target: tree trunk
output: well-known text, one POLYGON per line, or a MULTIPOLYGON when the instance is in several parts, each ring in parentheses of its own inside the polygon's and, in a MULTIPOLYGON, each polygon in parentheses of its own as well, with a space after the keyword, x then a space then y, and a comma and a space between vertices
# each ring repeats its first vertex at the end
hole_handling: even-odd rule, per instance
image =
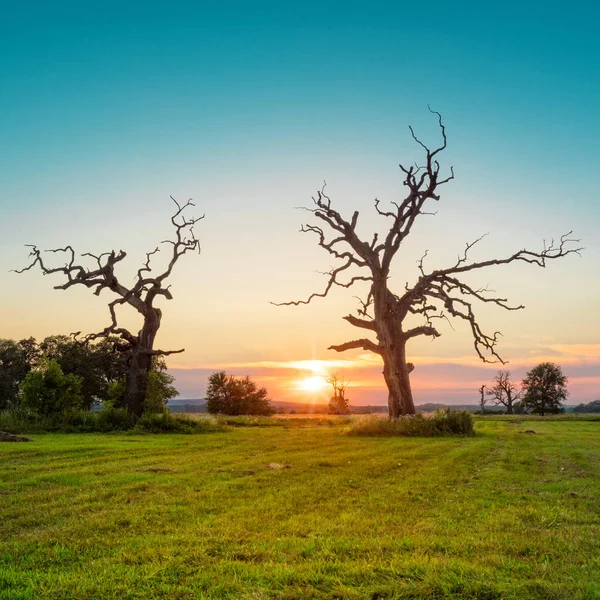
POLYGON ((160 309, 151 309, 144 316, 144 324, 139 334, 139 344, 132 349, 126 376, 126 384, 124 404, 129 414, 140 417, 144 410, 147 389, 148 375, 152 367, 152 352, 157 331, 160 325, 161 313, 160 309))
POLYGON ((410 383, 409 374, 414 368, 411 364, 407 364, 406 360, 405 345, 401 343, 400 347, 396 347, 395 351, 383 352, 384 368, 383 373, 389 392, 388 401, 389 419, 396 419, 402 415, 410 415, 415 414, 415 410, 410 383))
POLYGON ((150 372, 152 361, 152 356, 136 348, 131 355, 126 376, 126 387, 125 391, 124 404, 129 414, 139 417, 143 414, 147 388, 148 373, 150 372))

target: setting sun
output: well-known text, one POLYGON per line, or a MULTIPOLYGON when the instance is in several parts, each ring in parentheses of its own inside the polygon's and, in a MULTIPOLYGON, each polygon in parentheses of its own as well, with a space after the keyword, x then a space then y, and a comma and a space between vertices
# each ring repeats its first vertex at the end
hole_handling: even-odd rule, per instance
POLYGON ((315 376, 308 377, 298 382, 297 388, 301 390, 312 392, 316 392, 321 390, 328 384, 323 377, 317 375, 313 375, 315 376))

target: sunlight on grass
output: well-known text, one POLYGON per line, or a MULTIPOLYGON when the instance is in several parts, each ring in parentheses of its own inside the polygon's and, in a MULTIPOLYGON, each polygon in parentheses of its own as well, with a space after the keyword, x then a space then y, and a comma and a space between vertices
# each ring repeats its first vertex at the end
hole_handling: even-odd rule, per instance
POLYGON ((271 426, 228 426, 225 432, 205 435, 57 434, 33 435, 33 443, 0 445, 0 599, 240 598, 335 598, 584 599, 600 597, 600 448, 599 423, 567 420, 525 422, 478 419, 476 437, 378 438, 346 436, 349 420, 270 419, 271 426), (536 435, 523 434, 532 427, 536 435))

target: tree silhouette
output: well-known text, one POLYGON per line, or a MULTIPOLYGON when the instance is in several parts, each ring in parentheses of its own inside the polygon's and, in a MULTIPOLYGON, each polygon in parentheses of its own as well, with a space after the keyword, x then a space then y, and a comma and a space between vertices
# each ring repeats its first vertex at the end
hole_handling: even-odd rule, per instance
POLYGON ((80 285, 92 289, 97 296, 106 288, 118 296, 108 304, 111 323, 100 332, 86 335, 84 341, 115 336, 119 338, 116 349, 126 353, 128 362, 124 405, 131 414, 138 416, 142 413, 146 394, 148 375, 152 367, 152 358, 181 352, 185 349, 173 350, 154 349, 155 338, 161 323, 162 310, 154 305, 157 297, 172 300, 170 286, 165 284, 178 260, 185 254, 192 251, 200 251, 200 245, 194 234, 194 225, 205 216, 187 219, 183 213, 189 207, 195 206, 191 199, 181 205, 172 197, 177 209, 171 218, 175 231, 175 239, 161 242, 171 246, 171 255, 167 266, 159 275, 151 276, 151 257, 159 252, 159 246, 147 253, 145 262, 138 270, 133 285, 128 287, 121 282, 115 273, 115 267, 126 258, 126 252, 113 250, 97 255, 88 252, 80 256, 90 258, 96 265, 92 268, 75 263, 76 253, 71 246, 47 250, 45 252, 66 254, 68 262, 64 266, 50 267, 45 264, 41 250, 34 245, 29 245, 33 259, 29 266, 14 272, 22 273, 38 266, 44 275, 61 274, 67 277, 66 283, 54 286, 56 290, 64 290, 80 285), (116 307, 126 304, 134 308, 143 319, 141 330, 136 334, 118 325, 116 307))
POLYGON ((564 412, 563 403, 566 399, 568 395, 567 384, 567 378, 562 372, 560 366, 549 362, 545 362, 539 364, 527 372, 522 384, 524 393, 522 401, 523 406, 533 412, 543 416, 548 413, 560 413, 564 412))
POLYGON ((425 210, 426 202, 440 200, 440 188, 454 178, 453 168, 446 176, 441 175, 437 156, 447 147, 446 131, 440 114, 430 110, 437 117, 443 143, 431 151, 409 128, 414 141, 424 150, 425 160, 423 166, 400 167, 404 175, 403 185, 408 189, 401 202, 392 202, 390 208, 381 208, 379 199, 374 202, 376 213, 390 222, 387 231, 380 239, 378 232, 368 239, 362 239, 356 231, 360 212, 355 211, 349 219, 342 216, 333 206, 331 198, 325 193, 325 185, 313 198, 314 208, 305 207, 323 226, 308 224, 302 226, 301 232, 315 234, 319 245, 341 263, 326 274, 328 278, 323 292, 314 292, 305 300, 277 303, 278 306, 308 304, 315 298, 326 297, 334 286, 349 288, 359 282, 367 282, 370 287, 365 299, 361 299, 357 314, 343 317, 351 325, 375 334, 376 340, 364 337, 328 347, 339 352, 354 349, 363 349, 380 355, 383 362, 383 374, 389 392, 388 405, 390 419, 415 412, 409 377, 413 365, 407 361, 407 342, 419 336, 439 337, 441 332, 434 326, 434 319, 453 317, 466 321, 472 333, 476 353, 485 362, 503 362, 495 348, 501 333, 486 334, 481 328, 474 312, 475 301, 495 304, 507 310, 517 310, 524 307, 508 305, 506 299, 494 296, 491 290, 474 288, 460 278, 464 273, 519 261, 545 267, 547 261, 578 252, 581 248, 571 245, 579 240, 569 239, 570 232, 562 236, 558 243, 545 243, 541 251, 520 250, 507 257, 475 262, 469 260, 469 251, 484 237, 467 244, 463 253, 454 264, 446 268, 426 272, 424 264, 425 253, 418 263, 420 275, 411 287, 408 283, 399 295, 389 288, 390 267, 419 216, 430 213, 425 210), (422 317, 421 324, 413 327, 407 326, 407 318, 411 315, 422 317), (334 234, 328 238, 324 229, 329 230, 334 234))
POLYGON ((351 411, 348 398, 344 395, 348 385, 350 383, 336 373, 334 373, 327 378, 327 382, 333 387, 333 395, 330 399, 328 409, 329 414, 350 414, 351 411))
POLYGON ((520 399, 522 395, 519 389, 518 384, 514 383, 510 380, 510 372, 506 370, 499 370, 493 380, 493 386, 488 390, 487 394, 488 398, 492 400, 496 406, 501 405, 505 406, 507 414, 513 414, 514 403, 520 399))

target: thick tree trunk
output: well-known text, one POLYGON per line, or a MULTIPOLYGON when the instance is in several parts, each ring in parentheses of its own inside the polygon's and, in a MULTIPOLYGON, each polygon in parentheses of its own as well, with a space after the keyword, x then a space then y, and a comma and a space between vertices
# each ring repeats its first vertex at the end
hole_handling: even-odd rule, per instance
POLYGON ((139 334, 139 344, 132 349, 126 376, 126 384, 124 404, 129 414, 140 417, 144 410, 148 379, 148 375, 152 367, 152 352, 157 331, 160 325, 161 313, 160 309, 151 309, 144 316, 144 325, 139 334))
POLYGON ((124 404, 129 414, 140 417, 144 410, 144 406, 147 388, 148 374, 150 372, 152 361, 152 356, 137 349, 131 355, 126 376, 126 387, 124 400, 124 404))
POLYGON ((402 329, 402 318, 400 318, 397 300, 387 289, 387 280, 384 278, 379 281, 374 282, 372 289, 374 300, 375 321, 377 325, 377 336, 384 364, 383 374, 389 391, 388 399, 389 419, 396 419, 403 415, 415 414, 415 410, 410 383, 409 374, 413 369, 413 365, 406 362, 406 346, 407 338, 402 329))
POLYGON ((388 401, 389 419, 396 419, 403 415, 410 415, 415 414, 415 408, 410 383, 409 374, 413 369, 413 365, 406 362, 405 344, 402 344, 389 352, 384 352, 383 356, 384 364, 383 374, 389 391, 388 401))

